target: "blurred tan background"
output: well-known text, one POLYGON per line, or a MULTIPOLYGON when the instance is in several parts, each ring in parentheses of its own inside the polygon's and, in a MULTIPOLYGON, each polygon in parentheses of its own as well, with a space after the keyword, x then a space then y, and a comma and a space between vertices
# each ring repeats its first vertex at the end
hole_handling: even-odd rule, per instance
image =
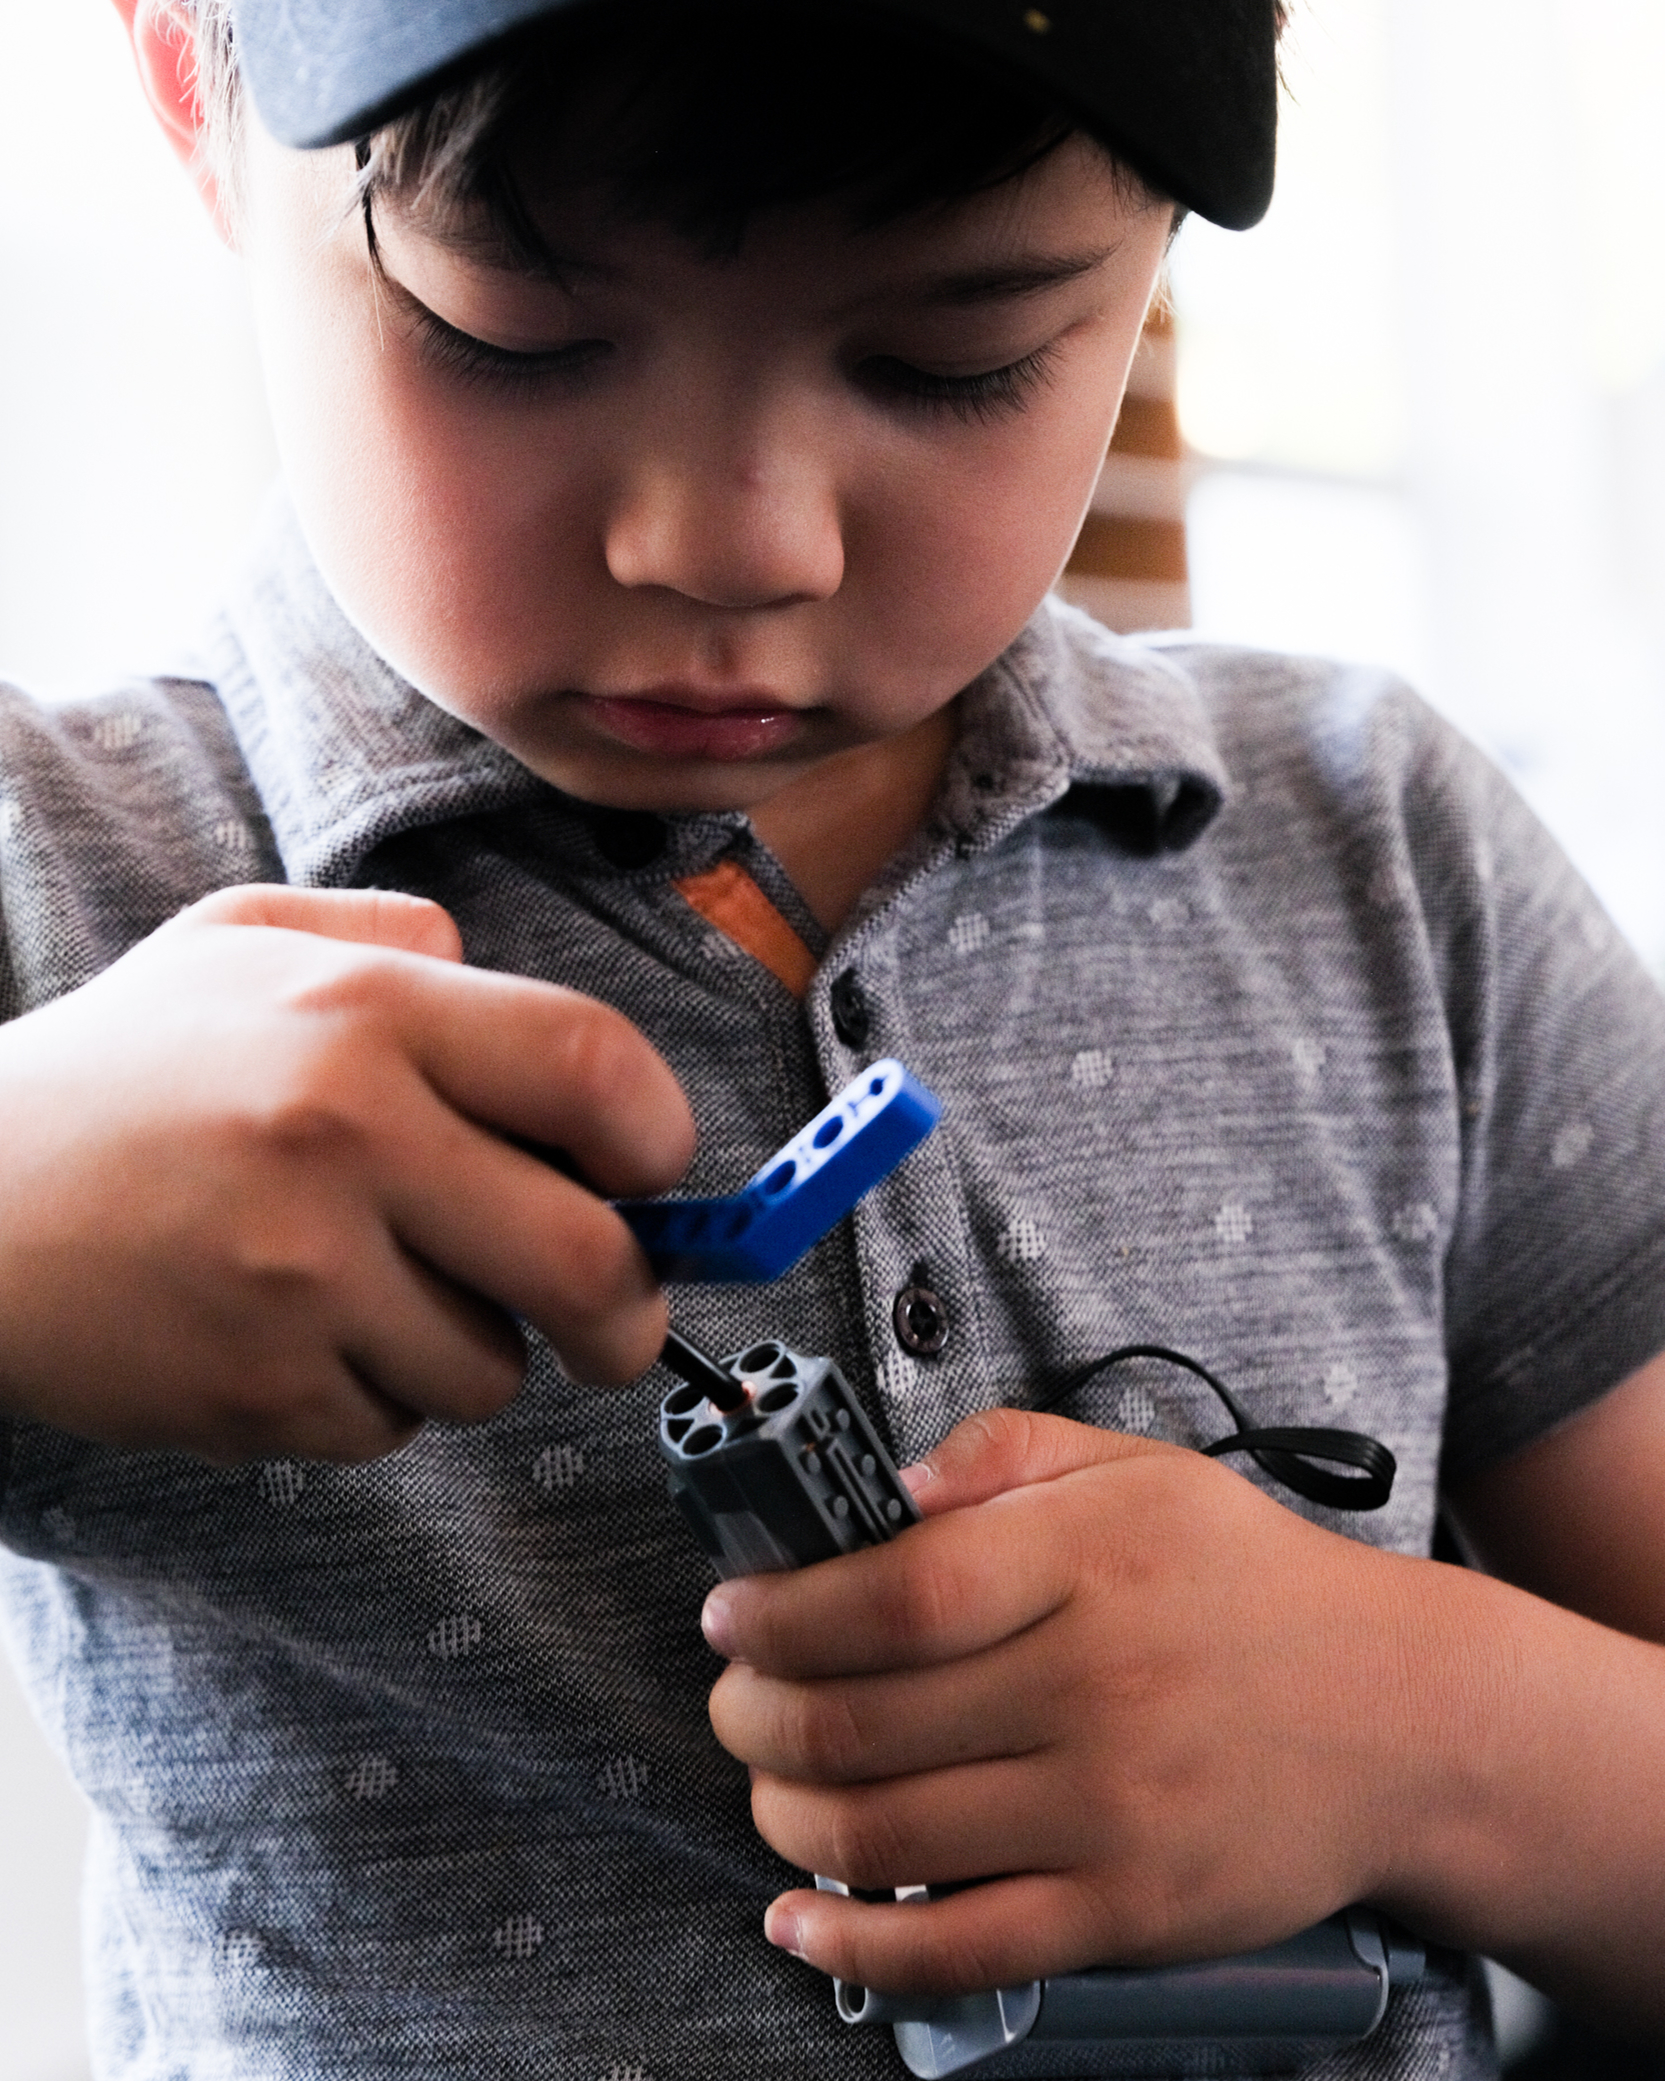
MULTIPOLYGON (((1562 838, 1646 958, 1665 974, 1665 33, 1660 0, 1296 0, 1278 201, 1264 226, 1241 238, 1188 224, 1173 256, 1174 326, 1151 337, 1066 589, 1120 627, 1192 621, 1203 635, 1385 660, 1405 672, 1501 760, 1562 838)), ((219 250, 141 108, 108 0, 0 0, 0 674, 60 694, 177 658, 274 466, 235 262, 219 250)), ((75 1894, 83 1825, 77 1797, 0 1667, 0 2081, 83 2081, 75 1894)))

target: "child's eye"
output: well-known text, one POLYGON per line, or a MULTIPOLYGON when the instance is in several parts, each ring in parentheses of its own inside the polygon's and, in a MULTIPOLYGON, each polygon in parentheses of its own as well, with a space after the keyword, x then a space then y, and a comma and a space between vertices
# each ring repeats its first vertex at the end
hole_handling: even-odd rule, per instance
POLYGON ((1051 364, 1052 348, 1047 345, 1009 364, 969 375, 948 375, 920 368, 890 355, 869 357, 860 364, 858 374, 867 388, 925 409, 944 409, 967 421, 984 421, 1021 409, 1033 392, 1044 382, 1051 364))
POLYGON ((613 351, 610 341, 586 338, 547 350, 521 351, 498 347, 461 330, 429 311, 419 313, 423 358, 429 366, 474 382, 504 388, 534 388, 555 379, 586 374, 613 351))

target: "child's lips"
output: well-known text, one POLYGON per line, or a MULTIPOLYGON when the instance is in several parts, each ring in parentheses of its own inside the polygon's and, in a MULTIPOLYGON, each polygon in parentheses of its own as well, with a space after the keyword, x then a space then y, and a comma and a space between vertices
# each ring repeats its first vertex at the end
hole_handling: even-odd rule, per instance
POLYGON ((671 758, 737 761, 779 750, 801 733, 805 723, 801 713, 783 704, 749 692, 735 699, 714 701, 694 695, 580 696, 583 706, 603 733, 634 749, 671 758))

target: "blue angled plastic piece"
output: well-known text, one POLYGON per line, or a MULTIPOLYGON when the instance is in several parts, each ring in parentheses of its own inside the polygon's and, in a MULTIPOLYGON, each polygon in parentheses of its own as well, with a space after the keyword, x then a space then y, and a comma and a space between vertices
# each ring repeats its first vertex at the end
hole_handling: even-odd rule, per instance
POLYGON ((933 1129, 941 1115, 941 1102, 896 1060, 886 1057, 858 1076, 762 1167, 740 1192, 724 1198, 619 1202, 616 1208, 633 1230, 661 1280, 709 1283, 764 1283, 778 1278, 898 1165, 933 1129))

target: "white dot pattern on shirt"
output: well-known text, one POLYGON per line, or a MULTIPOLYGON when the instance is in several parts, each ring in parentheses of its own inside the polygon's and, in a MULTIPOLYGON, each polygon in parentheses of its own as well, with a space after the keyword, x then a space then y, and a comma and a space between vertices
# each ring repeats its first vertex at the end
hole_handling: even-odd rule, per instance
POLYGON ((901 1353, 895 1353, 886 1356, 877 1369, 878 1386, 883 1396, 906 1397, 918 1384, 921 1370, 912 1359, 901 1353))
POLYGON ((131 748, 145 732, 145 718, 132 710, 102 717, 94 724, 91 734, 98 748, 107 752, 120 752, 131 748))
POLYGON ((1592 1129, 1586 1121, 1576 1121, 1565 1124, 1557 1133, 1552 1144, 1551 1159, 1553 1167, 1558 1170, 1567 1169, 1578 1163, 1590 1150, 1594 1138, 1592 1129))
POLYGON ((228 1969, 234 1972, 247 1971, 264 1964, 265 1946, 258 1932, 240 1930, 227 1933, 220 1945, 222 1958, 228 1969))
POLYGON ((470 1654, 479 1646, 482 1636, 482 1623, 475 1615, 466 1613, 446 1617, 430 1630, 427 1636, 427 1646, 430 1653, 442 1660, 462 1658, 470 1654))
POLYGON ((546 1446, 532 1462, 532 1476, 533 1482, 547 1493, 553 1493, 556 1489, 573 1487, 586 1471, 583 1452, 568 1444, 546 1446))
POLYGON ((983 913, 971 913, 955 919, 949 931, 949 943, 955 955, 963 957, 983 948, 992 936, 988 918, 983 913))
POLYGON ((382 1754, 370 1753, 359 1758, 347 1780, 347 1789, 350 1796, 361 1801, 375 1801, 386 1797, 399 1783, 399 1771, 393 1760, 382 1754))
POLYGON ((267 1503, 275 1507, 292 1506, 304 1491, 306 1484, 305 1468, 291 1459, 269 1462, 261 1469, 260 1488, 262 1496, 267 1503))
POLYGON ((1436 1210, 1428 1202, 1415 1202, 1400 1208, 1391 1216, 1390 1230, 1401 1243, 1418 1244, 1433 1240, 1438 1233, 1439 1225, 1436 1210))
POLYGON ((1332 1408, 1339 1409, 1351 1403, 1357 1395, 1359 1387, 1358 1377, 1353 1367, 1345 1361, 1337 1361, 1328 1368, 1323 1379, 1322 1390, 1325 1400, 1332 1408))
POLYGON ((252 855, 257 849, 254 835, 246 825, 234 819, 221 819, 212 827, 213 842, 223 850, 241 855, 252 855))
POLYGON ((1038 1261, 1046 1252, 1046 1239, 1038 1223, 1032 1217, 1020 1216, 1012 1220, 998 1238, 996 1247, 999 1256, 1008 1263, 1028 1263, 1038 1261))
POLYGON ((510 1916, 493 1931, 492 1946, 500 1955, 517 1960, 529 1959, 541 1948, 545 1940, 545 1931, 540 1921, 529 1913, 510 1916))
POLYGON ((639 1796, 648 1781, 648 1764, 629 1753, 609 1760, 600 1775, 599 1784, 610 1799, 633 1799, 639 1796))
POLYGON ((1101 1089, 1110 1082, 1113 1072, 1113 1059, 1107 1051, 1095 1048, 1074 1054, 1070 1067, 1071 1084, 1082 1089, 1101 1089))
POLYGON ((1253 1234, 1254 1222, 1252 1213, 1239 1202, 1229 1201, 1221 1205, 1214 1218, 1214 1227, 1219 1240, 1230 1246, 1242 1245, 1253 1234))
POLYGON ((1118 1431, 1143 1435, 1149 1433, 1155 1425, 1157 1414, 1156 1404, 1149 1390, 1140 1384, 1124 1390, 1117 1403, 1111 1427, 1118 1431))
POLYGON ((1327 1050, 1323 1043, 1311 1038, 1303 1037, 1292 1042, 1291 1054, 1295 1069, 1306 1080, 1315 1081, 1324 1067, 1327 1059, 1327 1050))

